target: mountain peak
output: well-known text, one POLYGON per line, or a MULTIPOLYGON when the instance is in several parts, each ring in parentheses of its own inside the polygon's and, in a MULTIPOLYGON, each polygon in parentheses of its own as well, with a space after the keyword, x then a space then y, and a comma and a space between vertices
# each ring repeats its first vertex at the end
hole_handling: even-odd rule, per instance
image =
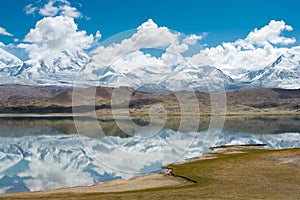
MULTIPOLYGON (((280 55, 272 62, 262 69, 243 72, 243 76, 233 79, 230 73, 225 74, 220 68, 209 66, 194 66, 182 63, 174 65, 168 65, 160 62, 144 64, 142 61, 123 60, 110 66, 104 67, 98 67, 96 62, 92 68, 87 69, 85 76, 89 79, 85 81, 85 85, 99 85, 107 87, 115 87, 128 86, 136 89, 141 87, 145 91, 166 89, 174 91, 183 90, 190 90, 207 91, 208 85, 213 88, 219 89, 224 88, 229 89, 235 89, 253 87, 266 87, 287 88, 291 89, 300 88, 300 55, 297 50, 290 52, 288 51, 280 55)), ((37 85, 58 85, 71 86, 77 78, 79 72, 84 71, 86 66, 91 60, 91 56, 84 52, 72 52, 64 50, 56 57, 51 56, 43 60, 36 60, 32 59, 24 62, 0 47, 0 79, 2 84, 10 84, 15 83, 37 85)), ((148 25, 154 24, 150 19, 148 25)))
POLYGON ((254 71, 251 71, 244 75, 244 80, 246 80, 255 87, 273 87, 289 89, 295 89, 300 88, 300 57, 296 55, 289 52, 284 53, 286 54, 281 54, 274 62, 262 69, 254 71))
POLYGON ((276 62, 273 62, 270 66, 270 67, 274 67, 280 63, 284 57, 284 54, 282 54, 274 61, 276 62))
POLYGON ((0 47, 0 68, 3 69, 9 67, 19 66, 22 65, 22 61, 17 57, 0 47))

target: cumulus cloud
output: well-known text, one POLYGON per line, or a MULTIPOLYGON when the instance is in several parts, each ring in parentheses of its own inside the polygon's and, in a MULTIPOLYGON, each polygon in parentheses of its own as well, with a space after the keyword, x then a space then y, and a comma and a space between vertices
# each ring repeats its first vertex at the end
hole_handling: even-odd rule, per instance
POLYGON ((49 1, 44 7, 39 10, 39 13, 43 16, 53 16, 57 15, 58 11, 59 13, 59 8, 53 5, 56 2, 54 1, 49 1))
MULTIPOLYGON (((124 38, 121 42, 117 43, 113 43, 106 47, 102 46, 98 47, 94 52, 94 60, 93 64, 99 67, 107 66, 111 62, 116 58, 120 56, 125 56, 132 51, 137 51, 142 48, 158 48, 162 49, 174 44, 174 45, 179 44, 179 33, 173 32, 166 27, 160 27, 150 19, 142 24, 137 28, 135 33, 130 37, 126 39, 126 33, 124 34, 124 38)), ((119 35, 117 39, 123 36, 123 35, 119 35)))
MULTIPOLYGON (((27 62, 37 67, 47 66, 43 69, 55 73, 59 70, 71 70, 70 66, 74 67, 78 69, 87 62, 89 58, 87 54, 88 49, 94 47, 102 36, 98 30, 95 34, 87 34, 87 32, 83 30, 78 30, 78 27, 74 20, 83 16, 76 8, 72 6, 68 0, 48 0, 47 3, 40 6, 41 1, 37 1, 36 3, 27 5, 25 9, 26 14, 35 14, 37 13, 45 17, 37 22, 34 28, 30 29, 30 32, 25 37, 23 42, 16 46, 25 50, 28 54, 26 59, 30 58, 27 62)), ((37 70, 34 67, 32 70, 37 70)))
MULTIPOLYGON (((90 48, 95 41, 95 37, 91 34, 92 35, 87 35, 86 31, 82 31, 78 30, 77 24, 75 23, 73 18, 68 17, 64 16, 57 16, 55 17, 46 17, 36 23, 35 27, 25 36, 24 43, 20 44, 19 47, 24 48, 28 52, 31 59, 37 60, 41 60, 49 58, 54 58, 60 55, 63 50, 66 50, 71 52, 82 51, 86 49, 90 48)), ((98 38, 100 33, 98 33, 98 38)))
POLYGON ((254 29, 254 31, 250 32, 248 35, 241 43, 242 44, 247 43, 245 44, 250 44, 265 45, 269 43, 274 44, 280 44, 285 45, 292 44, 296 42, 296 38, 290 38, 282 36, 280 35, 285 31, 292 31, 293 29, 290 25, 286 25, 284 21, 279 21, 271 20, 269 24, 260 29, 254 29))
POLYGON ((97 39, 100 39, 102 36, 99 30, 98 30, 95 35, 96 40, 97 39))
POLYGON ((78 18, 82 16, 82 14, 76 10, 78 9, 76 8, 71 6, 67 4, 68 5, 65 5, 61 7, 60 6, 61 11, 61 15, 66 16, 72 17, 74 18, 78 18))
POLYGON ((53 16, 51 17, 59 15, 66 16, 74 18, 78 18, 82 17, 82 15, 75 7, 71 6, 70 2, 67 0, 49 0, 43 7, 39 7, 32 4, 27 5, 24 10, 26 14, 33 14, 37 12, 41 15, 46 17, 53 16))
MULTIPOLYGON (((189 49, 189 45, 195 45, 197 41, 203 39, 204 35, 197 35, 193 34, 186 37, 179 33, 171 30, 166 27, 162 26, 158 26, 152 19, 148 19, 147 21, 138 26, 135 32, 129 38, 127 33, 121 34, 116 37, 116 42, 112 41, 110 45, 106 46, 100 46, 93 52, 94 56, 92 65, 99 67, 103 67, 108 65, 116 59, 121 56, 126 57, 129 53, 131 58, 133 54, 138 57, 135 59, 142 59, 138 62, 144 63, 148 63, 152 62, 157 63, 163 63, 167 65, 173 65, 177 63, 180 63, 183 58, 181 54, 189 49), (159 61, 155 58, 148 55, 146 56, 142 56, 141 53, 131 54, 132 51, 139 51, 142 49, 150 49, 155 48, 164 51, 159 61), (119 41, 123 36, 123 40, 119 41)), ((130 64, 128 65, 136 66, 134 59, 125 59, 130 64)))
POLYGON ((174 33, 166 27, 160 27, 155 23, 154 23, 152 19, 150 19, 137 28, 137 33, 133 35, 129 41, 137 48, 149 48, 158 47, 156 48, 162 47, 160 48, 170 45, 168 44, 178 43, 178 33, 174 33))
POLYGON ((293 27, 286 25, 284 21, 276 21, 272 20, 269 24, 265 26, 260 29, 255 29, 251 32, 248 35, 245 39, 240 39, 234 42, 229 42, 223 43, 214 47, 205 48, 195 55, 190 58, 189 57, 189 61, 199 66, 204 65, 209 65, 218 67, 226 73, 234 78, 238 78, 244 71, 249 70, 256 70, 265 67, 272 62, 276 60, 276 58, 288 50, 288 48, 283 46, 279 47, 276 45, 285 45, 292 44, 296 42, 295 38, 290 38, 282 36, 284 31, 291 31, 293 27))
POLYGON ((0 27, 0 35, 11 36, 12 36, 14 35, 10 33, 4 28, 0 27))
POLYGON ((184 37, 183 38, 183 39, 176 43, 172 43, 166 50, 166 51, 161 57, 161 58, 166 65, 175 65, 181 63, 186 62, 184 57, 183 57, 182 53, 186 52, 186 51, 190 50, 191 46, 198 44, 198 41, 203 39, 206 35, 206 33, 205 33, 201 35, 192 34, 184 37))

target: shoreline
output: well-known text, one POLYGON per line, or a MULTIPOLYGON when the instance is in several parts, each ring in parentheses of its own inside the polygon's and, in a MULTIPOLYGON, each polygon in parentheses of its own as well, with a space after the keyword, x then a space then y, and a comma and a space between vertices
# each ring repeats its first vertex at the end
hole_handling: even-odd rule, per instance
POLYGON ((166 171, 157 173, 136 176, 127 180, 126 179, 114 180, 102 183, 95 184, 87 186, 79 186, 49 190, 26 192, 0 194, 0 198, 25 198, 29 199, 34 198, 41 198, 46 199, 53 196, 56 197, 61 195, 72 198, 78 195, 88 196, 97 194, 101 195, 110 194, 128 194, 142 192, 150 190, 159 191, 165 189, 184 188, 199 184, 199 181, 186 175, 180 175, 177 171, 176 167, 182 167, 191 165, 192 166, 196 163, 202 163, 214 161, 221 159, 225 159, 221 157, 233 157, 250 154, 254 154, 250 158, 255 156, 269 159, 270 160, 280 161, 280 163, 291 163, 300 166, 300 148, 276 149, 264 149, 260 147, 263 145, 235 145, 231 146, 227 146, 213 147, 215 152, 206 153, 201 156, 187 159, 182 162, 169 164, 162 167, 166 171))
MULTIPOLYGON (((229 112, 225 114, 216 114, 214 115, 206 113, 203 113, 199 115, 191 115, 187 113, 186 114, 178 113, 174 113, 166 115, 166 117, 182 117, 180 116, 187 117, 230 117, 251 116, 292 116, 290 115, 300 116, 300 112, 229 112)), ((0 118, 11 117, 46 117, 75 117, 91 117, 90 113, 79 114, 67 113, 14 113, 0 113, 0 118)), ((129 116, 121 113, 116 114, 113 116, 111 114, 105 113, 104 114, 100 113, 96 113, 97 115, 97 119, 101 119, 102 116, 103 117, 109 119, 109 118, 113 119, 113 117, 118 117, 121 118, 127 117, 129 116), (101 116, 100 118, 99 116, 100 114, 101 116)), ((131 113, 131 117, 145 117, 149 116, 148 113, 131 113)), ((158 114, 152 114, 151 116, 163 117, 162 115, 158 114)))

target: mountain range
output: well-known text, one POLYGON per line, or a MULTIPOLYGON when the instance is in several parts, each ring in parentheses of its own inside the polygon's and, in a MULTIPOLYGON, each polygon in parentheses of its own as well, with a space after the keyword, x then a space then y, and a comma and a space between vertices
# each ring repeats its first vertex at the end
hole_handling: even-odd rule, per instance
MULTIPOLYGON (((286 51, 275 60, 270 60, 270 64, 261 69, 255 70, 247 70, 238 78, 232 78, 229 73, 225 73, 216 66, 193 66, 186 63, 180 63, 162 66, 154 64, 141 64, 135 67, 120 64, 113 64, 103 67, 98 67, 92 55, 82 52, 74 52, 62 51, 57 58, 51 58, 39 61, 32 59, 25 61, 20 60, 18 57, 0 47, 0 80, 2 85, 15 84, 41 85, 72 86, 75 80, 84 77, 84 84, 91 85, 100 85, 106 87, 114 87, 127 86, 147 91, 150 90, 169 90, 173 91, 186 90, 209 91, 216 91, 224 89, 231 90, 245 88, 275 88, 296 89, 300 88, 300 55, 286 51)), ((123 58, 124 63, 129 58, 123 58)))

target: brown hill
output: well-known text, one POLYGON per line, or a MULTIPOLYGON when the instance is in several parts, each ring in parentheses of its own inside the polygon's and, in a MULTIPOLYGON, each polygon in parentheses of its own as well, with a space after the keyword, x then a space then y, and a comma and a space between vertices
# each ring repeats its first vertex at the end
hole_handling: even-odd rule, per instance
POLYGON ((258 112, 263 112, 274 111, 272 112, 281 111, 300 111, 300 89, 294 90, 276 89, 260 88, 258 89, 246 89, 238 91, 229 92, 225 95, 227 95, 227 102, 228 108, 230 112, 239 112, 243 111, 258 112))
MULTIPOLYGON (((183 105, 188 107, 191 99, 197 97, 198 103, 202 114, 211 114, 211 97, 217 100, 214 105, 218 106, 224 104, 227 108, 227 114, 300 114, 300 89, 296 90, 275 89, 261 88, 227 92, 226 94, 211 94, 200 92, 193 93, 188 91, 181 91, 170 94, 153 94, 140 92, 128 87, 112 88, 94 87, 88 88, 74 89, 74 91, 68 90, 63 91, 51 98, 39 98, 35 96, 31 98, 8 99, 0 100, 0 113, 19 112, 34 112, 36 110, 41 113, 44 107, 47 112, 71 112, 73 94, 77 97, 74 106, 95 106, 99 113, 106 109, 105 113, 109 112, 112 103, 111 99, 113 93, 117 93, 116 97, 117 101, 113 101, 114 106, 120 109, 125 109, 128 107, 126 99, 130 94, 129 108, 133 114, 147 114, 151 106, 160 104, 164 107, 169 115, 179 114, 183 105), (222 96, 226 98, 218 98, 222 96)), ((9 96, 6 92, 5 94, 9 96)))
POLYGON ((63 92, 50 99, 51 102, 58 104, 69 104, 69 102, 72 102, 72 96, 73 92, 71 91, 66 91, 64 92, 63 92))
POLYGON ((73 89, 69 87, 51 86, 41 86, 21 85, 0 85, 0 100, 7 100, 28 99, 33 98, 40 99, 44 99, 51 98, 65 91, 71 90, 73 89))

